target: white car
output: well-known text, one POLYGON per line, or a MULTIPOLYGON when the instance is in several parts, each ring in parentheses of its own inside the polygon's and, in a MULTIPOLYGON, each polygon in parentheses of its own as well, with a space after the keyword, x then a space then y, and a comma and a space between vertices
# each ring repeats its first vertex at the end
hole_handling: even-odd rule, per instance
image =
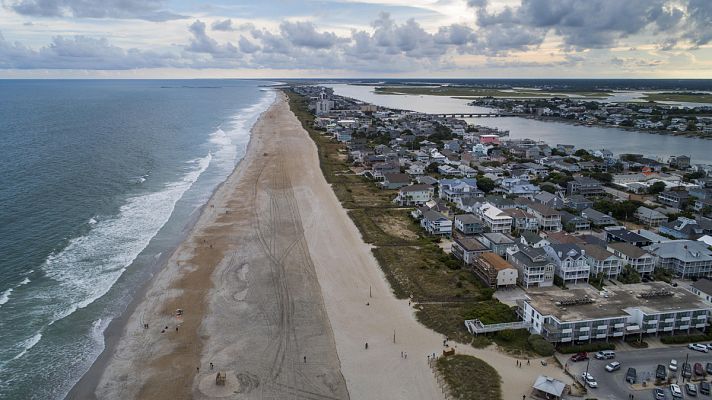
POLYGON ((706 353, 708 352, 708 349, 706 345, 704 345, 696 343, 692 343, 688 344, 688 346, 689 349, 706 353))
POLYGON ((621 365, 621 363, 617 361, 615 361, 610 363, 605 366, 605 370, 609 372, 613 372, 620 369, 621 365))
POLYGON ((682 398, 682 392, 680 388, 677 384, 672 384, 671 383, 670 388, 673 398, 682 398))
POLYGON ((597 388, 597 382, 593 376, 591 374, 584 371, 582 374, 582 378, 585 384, 592 388, 597 388))
POLYGON ((678 367, 678 363, 677 360, 673 359, 670 362, 669 367, 668 367, 670 371, 677 371, 678 367))

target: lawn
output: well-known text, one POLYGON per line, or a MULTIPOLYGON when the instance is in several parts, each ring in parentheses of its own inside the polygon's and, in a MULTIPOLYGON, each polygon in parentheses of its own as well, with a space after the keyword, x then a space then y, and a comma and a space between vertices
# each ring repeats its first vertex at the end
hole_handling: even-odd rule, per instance
POLYGON ((450 395, 455 399, 460 400, 495 400, 502 399, 501 378, 496 370, 488 364, 482 360, 472 356, 462 355, 453 355, 455 356, 442 357, 437 360, 436 367, 439 373, 447 384, 450 395))
POLYGON ((542 91, 531 89, 513 89, 505 90, 489 88, 465 87, 441 86, 386 86, 375 88, 375 94, 396 94, 419 95, 430 95, 456 97, 467 99, 474 97, 522 98, 544 98, 563 97, 568 95, 589 98, 605 98, 611 95, 609 92, 599 91, 542 91))

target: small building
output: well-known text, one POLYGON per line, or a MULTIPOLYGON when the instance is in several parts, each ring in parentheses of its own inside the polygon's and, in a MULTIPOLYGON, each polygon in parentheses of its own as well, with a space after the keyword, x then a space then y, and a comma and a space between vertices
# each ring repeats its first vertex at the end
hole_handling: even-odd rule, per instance
POLYGON ((592 225, 600 227, 615 225, 617 224, 616 219, 606 214, 600 212, 592 208, 589 208, 582 211, 581 216, 589 220, 592 225))
POLYGON ((628 230, 624 228, 605 228, 606 236, 606 242, 623 242, 631 244, 638 247, 643 247, 651 244, 653 242, 649 239, 634 232, 628 230))
POLYGON ((712 280, 705 278, 697 280, 690 285, 689 290, 708 303, 712 303, 712 280))
POLYGON ((488 286, 495 289, 503 287, 512 287, 516 285, 518 273, 516 269, 508 262, 500 256, 494 253, 482 253, 475 261, 473 265, 475 274, 488 286))
POLYGON ((431 185, 423 184, 417 184, 400 188, 398 195, 394 200, 394 202, 402 206, 422 206, 433 198, 434 193, 434 189, 431 185))
POLYGON ((538 287, 545 287, 553 285, 555 270, 554 264, 548 258, 543 248, 536 248, 519 245, 509 256, 509 260, 519 271, 518 275, 519 283, 523 288, 538 287))
POLYGON ((455 215, 454 220, 454 226, 455 230, 463 235, 468 236, 479 234, 484 232, 484 227, 481 221, 474 215, 470 213, 455 215))
POLYGON ((507 250, 515 246, 516 242, 514 238, 508 235, 503 233, 490 232, 488 233, 484 233, 478 236, 478 240, 484 244, 488 248, 493 252, 503 257, 507 252, 507 250))
POLYGON ((656 227, 668 221, 667 216, 655 210, 651 209, 641 206, 636 211, 635 216, 639 221, 642 224, 648 227, 656 227))
POLYGON ((641 248, 625 242, 612 242, 607 245, 606 249, 622 260, 622 266, 629 265, 636 270, 641 277, 651 277, 655 268, 655 257, 649 252, 641 248))
POLYGON ((566 387, 566 383, 548 376, 540 375, 536 380, 532 386, 534 394, 538 397, 549 400, 559 400, 563 399, 563 395, 566 387))
POLYGON ((572 284, 588 282, 590 274, 590 267, 585 258, 585 250, 574 244, 552 244, 543 248, 550 260, 554 263, 555 269, 555 274, 561 278, 564 284, 572 284))
POLYGON ((379 183, 382 188, 387 189, 398 189, 410 185, 410 179, 409 175, 401 173, 386 173, 382 175, 384 180, 379 183))
POLYGON ((603 188, 600 182, 595 179, 587 177, 573 177, 575 178, 567 183, 567 193, 569 196, 578 194, 586 196, 600 195, 604 193, 603 188))
POLYGON ((657 201, 662 204, 667 206, 672 207, 679 209, 684 209, 689 201, 689 196, 688 192, 684 191, 667 191, 660 193, 657 197, 657 201))
POLYGON ((451 247, 451 254, 458 259, 463 261, 466 265, 472 265, 481 254, 491 252, 487 247, 474 237, 468 237, 459 235, 455 235, 453 239, 453 243, 451 247))
POLYGON ((425 229, 428 234, 436 236, 450 236, 452 232, 452 221, 445 215, 439 212, 431 210, 429 210, 422 213, 421 226, 425 229))
POLYGON ((586 262, 591 267, 590 271, 591 275, 603 274, 604 279, 615 279, 620 273, 622 269, 622 260, 609 251, 604 247, 594 244, 589 244, 581 246, 585 253, 586 262))

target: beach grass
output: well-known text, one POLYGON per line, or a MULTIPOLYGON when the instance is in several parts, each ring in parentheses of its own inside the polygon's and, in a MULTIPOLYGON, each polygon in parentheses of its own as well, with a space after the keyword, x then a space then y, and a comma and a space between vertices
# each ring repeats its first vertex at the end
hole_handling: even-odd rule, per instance
POLYGON ((501 377, 495 369, 484 361, 476 357, 465 355, 454 355, 439 358, 436 363, 436 368, 446 383, 451 397, 458 400, 479 400, 484 399, 493 400, 502 399, 501 377))
POLYGON ((322 171, 337 197, 360 232, 364 241, 374 246, 372 251, 386 277, 395 296, 401 299, 411 299, 416 302, 418 320, 430 329, 463 343, 469 343, 476 347, 485 347, 494 341, 508 352, 522 353, 531 351, 525 340, 508 340, 497 337, 498 335, 473 337, 464 328, 464 320, 490 315, 489 323, 512 322, 515 318, 507 306, 492 298, 492 290, 484 286, 471 271, 462 269, 462 264, 437 246, 438 239, 426 236, 423 230, 408 214, 413 208, 403 208, 392 203, 397 191, 380 189, 375 183, 360 175, 355 175, 343 157, 344 145, 334 141, 313 127, 314 116, 309 112, 305 100, 290 90, 286 90, 291 108, 317 146, 322 171), (494 307, 499 312, 491 312, 494 307))
POLYGON ((680 102, 703 103, 712 103, 712 94, 706 93, 679 93, 669 92, 667 93, 645 93, 643 99, 647 101, 659 101, 664 102, 669 101, 680 102))

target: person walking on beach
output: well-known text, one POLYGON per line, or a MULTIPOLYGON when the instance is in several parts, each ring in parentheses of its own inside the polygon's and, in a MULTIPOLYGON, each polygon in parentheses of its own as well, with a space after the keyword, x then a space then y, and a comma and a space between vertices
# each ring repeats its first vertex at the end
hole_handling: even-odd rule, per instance
POLYGON ((368 344, 366 341, 365 345, 365 349, 368 349, 368 344))
POLYGON ((407 352, 404 352, 404 358, 407 359, 407 352))
POLYGON ((210 364, 210 370, 213 370, 214 368, 214 366, 212 362, 210 364))
POLYGON ((306 363, 306 356, 304 356, 304 363, 306 363))

